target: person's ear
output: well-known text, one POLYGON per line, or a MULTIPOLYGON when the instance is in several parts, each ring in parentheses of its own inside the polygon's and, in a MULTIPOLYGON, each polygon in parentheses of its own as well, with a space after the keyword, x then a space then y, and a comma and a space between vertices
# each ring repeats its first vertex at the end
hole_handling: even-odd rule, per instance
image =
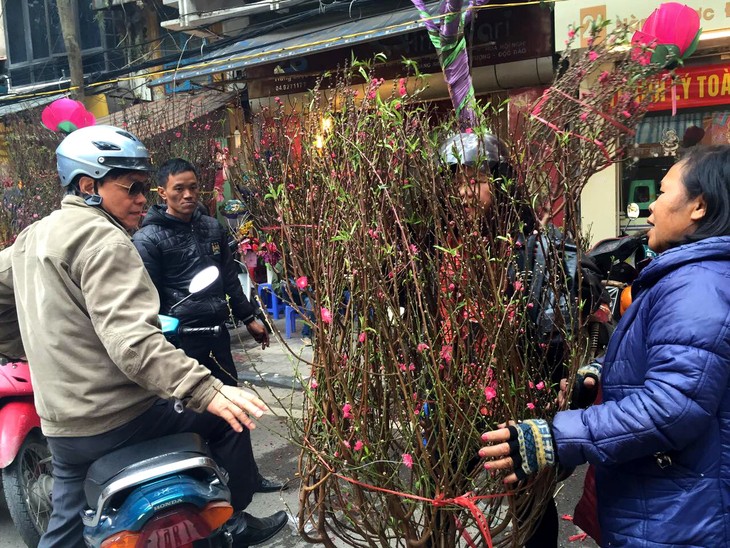
POLYGON ((95 180, 88 176, 82 175, 79 180, 79 189, 81 193, 90 195, 95 194, 95 180))
POLYGON ((704 218, 707 212, 707 205, 705 199, 703 195, 700 195, 694 199, 693 208, 691 212, 691 220, 696 222, 704 218))
POLYGON ((157 189, 157 193, 160 198, 161 199, 166 202, 166 188, 163 186, 158 184, 157 189))

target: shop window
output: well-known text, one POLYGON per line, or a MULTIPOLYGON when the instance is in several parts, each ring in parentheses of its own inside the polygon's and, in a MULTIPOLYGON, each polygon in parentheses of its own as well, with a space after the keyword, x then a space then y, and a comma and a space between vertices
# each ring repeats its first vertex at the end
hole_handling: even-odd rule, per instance
POLYGON ((628 204, 634 202, 640 206, 640 219, 630 225, 637 230, 647 228, 646 219, 650 213, 648 209, 649 204, 654 201, 664 175, 683 153, 693 147, 720 144, 728 144, 730 140, 730 110, 724 107, 714 109, 683 111, 674 116, 666 112, 646 116, 637 129, 634 144, 629 147, 628 158, 622 165, 620 194, 621 198, 619 216, 623 227, 626 223, 625 211, 628 204))
MULTIPOLYGON (((8 60, 11 83, 15 87, 67 78, 69 74, 68 65, 57 8, 56 0, 4 0, 6 36, 8 47, 8 60)), ((105 37, 104 22, 100 22, 88 1, 78 0, 79 26, 82 54, 84 58, 84 65, 95 70, 106 70, 106 62, 99 62, 99 56, 103 59, 105 37), (89 61, 88 57, 93 57, 93 61, 89 61)))

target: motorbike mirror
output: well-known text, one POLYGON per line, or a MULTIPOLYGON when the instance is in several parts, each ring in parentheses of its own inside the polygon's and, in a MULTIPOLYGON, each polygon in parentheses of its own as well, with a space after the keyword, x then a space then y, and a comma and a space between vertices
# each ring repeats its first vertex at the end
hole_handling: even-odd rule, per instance
POLYGON ((188 290, 190 294, 198 293, 209 287, 217 280, 220 275, 219 269, 215 266, 209 266, 195 275, 190 282, 188 290))
POLYGON ((627 209, 627 217, 630 219, 636 219, 639 217, 640 213, 640 209, 638 204, 633 202, 628 204, 627 209))
POLYGON ((218 278, 220 274, 219 269, 215 266, 210 266, 197 273, 192 279, 188 287, 189 294, 179 301, 171 306, 169 310, 170 314, 178 306, 187 300, 195 294, 200 292, 211 286, 218 278))

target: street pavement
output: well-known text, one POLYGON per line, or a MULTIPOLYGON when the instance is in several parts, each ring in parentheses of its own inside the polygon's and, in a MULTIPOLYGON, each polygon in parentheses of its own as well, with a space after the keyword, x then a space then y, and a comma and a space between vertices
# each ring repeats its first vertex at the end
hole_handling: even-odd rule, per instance
MULTIPOLYGON (((278 548, 303 548, 310 545, 298 536, 295 519, 298 509, 298 483, 296 474, 299 451, 295 441, 290 440, 289 426, 291 419, 300 419, 302 406, 302 382, 308 382, 309 366, 304 363, 312 359, 312 350, 301 343, 299 331, 290 339, 284 339, 284 319, 273 322, 281 335, 282 340, 273 339, 270 348, 263 350, 256 344, 242 327, 231 331, 233 355, 238 367, 239 380, 257 392, 270 408, 270 412, 258 421, 258 427, 252 434, 256 459, 262 474, 267 478, 287 483, 290 488, 279 493, 257 494, 247 511, 256 516, 266 516, 283 509, 290 513, 290 526, 266 545, 278 548), (303 361, 299 361, 295 356, 300 356, 303 361)), ((556 498, 559 516, 571 515, 582 491, 584 469, 580 468, 570 478, 558 486, 556 498)), ((0 548, 20 548, 24 546, 11 522, 3 496, 0 500, 0 548)), ((590 541, 568 540, 581 531, 568 520, 560 519, 559 547, 579 546, 592 548, 598 546, 590 541)), ((297 321, 297 329, 301 330, 301 321, 297 321)))

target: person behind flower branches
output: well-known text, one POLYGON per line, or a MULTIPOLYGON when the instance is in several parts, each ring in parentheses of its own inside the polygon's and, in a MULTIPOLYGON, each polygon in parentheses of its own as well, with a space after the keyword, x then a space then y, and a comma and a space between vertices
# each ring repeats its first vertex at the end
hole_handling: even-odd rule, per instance
MULTIPOLYGON (((455 179, 465 212, 470 219, 482 227, 483 233, 493 238, 499 235, 499 223, 505 223, 505 219, 512 219, 517 232, 511 235, 515 242, 512 265, 509 272, 510 287, 506 290, 512 292, 522 289, 523 280, 536 277, 535 273, 525 273, 524 269, 529 267, 527 244, 536 247, 540 245, 537 235, 541 233, 534 211, 528 204, 526 193, 516 180, 506 147, 497 137, 490 133, 463 132, 453 135, 444 141, 440 148, 440 157, 447 170, 455 179)), ((563 353, 563 342, 558 330, 542 318, 538 327, 538 314, 529 314, 535 322, 529 337, 542 337, 547 333, 541 362, 544 369, 543 376, 558 383, 564 374, 563 353)), ((558 545, 558 518, 555 504, 552 497, 546 507, 536 529, 526 543, 526 548, 552 548, 558 545)), ((594 274, 591 263, 586 261, 582 264, 585 281, 584 288, 590 307, 601 299, 600 279, 594 274)), ((486 351, 484 338, 472 332, 460 334, 468 338, 475 360, 486 351)), ((557 247, 563 245, 563 236, 555 227, 548 227, 543 230, 548 245, 557 247)), ((471 309, 468 314, 479 317, 480 311, 471 309)), ((459 258, 450 257, 447 262, 454 263, 459 258)), ((448 272, 447 279, 453 279, 453 272, 448 272)))
POLYGON ((622 317, 610 341, 601 373, 603 403, 584 409, 558 412, 551 422, 533 418, 481 435, 485 445, 479 452, 489 470, 505 471, 505 482, 519 481, 550 465, 576 466, 588 462, 595 465, 596 492, 602 545, 642 547, 657 546, 729 546, 730 451, 730 214, 730 145, 694 148, 671 168, 661 182, 660 193, 650 207, 648 244, 658 255, 641 273, 633 285, 633 302, 622 317))
MULTIPOLYGON (((224 324, 229 317, 229 302, 235 317, 244 323, 248 331, 263 348, 269 346, 269 337, 265 326, 257 320, 258 311, 244 295, 238 276, 238 270, 229 246, 227 232, 216 219, 203 213, 205 209, 200 205, 198 176, 194 166, 184 159, 174 158, 161 165, 157 171, 158 193, 166 204, 152 206, 132 239, 160 296, 160 312, 178 318, 183 325, 198 327, 221 325, 220 336, 190 337, 181 339, 178 344, 187 355, 197 360, 210 369, 213 375, 227 385, 237 386, 237 373, 230 346, 230 335, 224 324), (191 298, 171 311, 171 307, 187 295, 187 288, 194 275, 210 265, 217 265, 222 275, 213 287, 191 298)), ((259 474, 254 462, 252 473, 258 477, 257 492, 273 492, 282 489, 283 485, 264 478, 259 474)))

